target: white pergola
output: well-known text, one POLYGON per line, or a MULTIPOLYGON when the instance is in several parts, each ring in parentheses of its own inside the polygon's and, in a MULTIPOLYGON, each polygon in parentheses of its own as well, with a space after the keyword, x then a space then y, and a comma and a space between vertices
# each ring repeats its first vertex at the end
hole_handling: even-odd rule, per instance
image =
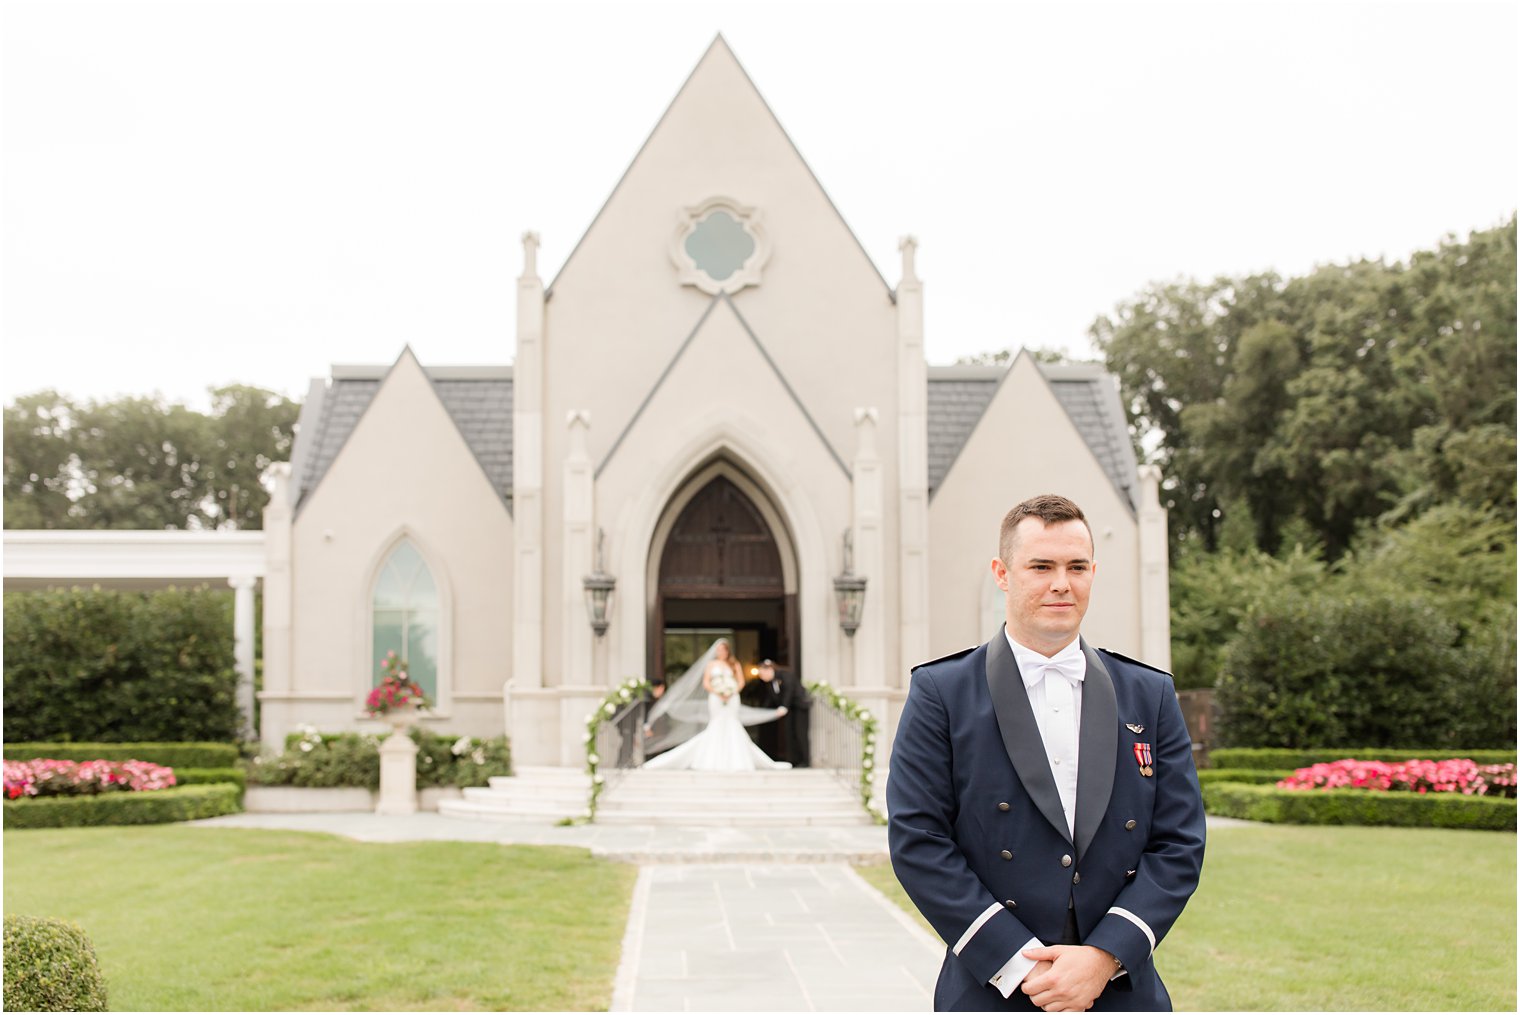
POLYGON ((117 589, 146 590, 225 583, 235 590, 234 630, 236 667, 239 673, 238 702, 243 714, 243 737, 256 740, 257 732, 252 728, 254 677, 254 589, 265 572, 264 533, 260 531, 3 530, 3 574, 5 591, 90 585, 117 589))

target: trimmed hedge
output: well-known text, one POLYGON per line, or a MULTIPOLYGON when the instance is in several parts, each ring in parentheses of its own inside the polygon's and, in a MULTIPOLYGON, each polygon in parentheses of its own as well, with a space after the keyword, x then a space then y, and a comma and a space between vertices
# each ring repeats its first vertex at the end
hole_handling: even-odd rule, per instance
POLYGON ((140 760, 176 769, 204 769, 237 767, 239 760, 239 749, 233 744, 202 742, 80 743, 61 743, 35 742, 31 743, 6 743, 3 749, 4 759, 18 761, 41 759, 77 761, 107 760, 112 761, 140 760))
POLYGON ((1516 763, 1517 753, 1512 750, 1430 750, 1401 748, 1395 749, 1358 747, 1302 749, 1280 748, 1216 748, 1210 751, 1211 769, 1254 769, 1292 770, 1345 759, 1394 762, 1416 759, 1436 761, 1458 758, 1470 759, 1479 765, 1516 763))
POLYGON ((4 826, 7 830, 115 825, 159 824, 214 817, 241 811, 241 792, 237 785, 229 783, 202 784, 145 792, 120 792, 80 797, 54 797, 8 800, 3 805, 4 826))
POLYGON ((236 690, 238 681, 233 650, 233 596, 230 589, 171 589, 152 593, 76 588, 65 590, 4 592, 4 637, 3 733, 5 741, 201 741, 236 742, 241 726, 236 690))
POLYGON ((11 1011, 108 1011, 106 985, 91 941, 78 925, 57 919, 6 915, 4 919, 4 956, 3 1001, 5 1009, 11 1011))
POLYGON ((1441 793, 1425 794, 1355 790, 1279 790, 1275 786, 1213 781, 1202 785, 1206 811, 1215 815, 1263 822, 1314 825, 1363 825, 1516 831, 1516 799, 1441 793))
POLYGON ((235 784, 241 793, 246 787, 247 777, 245 770, 238 768, 186 768, 182 769, 173 769, 178 786, 226 783, 235 784))
POLYGON ((1273 784, 1292 775, 1292 770, 1236 768, 1232 769, 1210 768, 1197 771, 1200 784, 1223 782, 1231 782, 1253 784, 1273 784))

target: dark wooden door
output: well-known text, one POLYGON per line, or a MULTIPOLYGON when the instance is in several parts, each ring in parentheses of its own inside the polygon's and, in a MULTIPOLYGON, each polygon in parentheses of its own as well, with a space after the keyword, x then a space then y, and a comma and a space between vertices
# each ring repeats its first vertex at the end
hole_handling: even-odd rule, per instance
POLYGON ((668 540, 661 561, 659 580, 660 595, 682 598, 773 599, 784 595, 781 561, 774 538, 755 505, 728 479, 717 477, 701 490, 681 512, 668 540))
POLYGON ((682 510, 668 537, 660 559, 657 602, 650 626, 649 673, 664 674, 664 630, 709 626, 755 630, 764 655, 771 655, 784 665, 796 666, 793 657, 797 640, 796 595, 786 595, 780 552, 769 527, 754 503, 732 481, 720 476, 708 483, 682 510))

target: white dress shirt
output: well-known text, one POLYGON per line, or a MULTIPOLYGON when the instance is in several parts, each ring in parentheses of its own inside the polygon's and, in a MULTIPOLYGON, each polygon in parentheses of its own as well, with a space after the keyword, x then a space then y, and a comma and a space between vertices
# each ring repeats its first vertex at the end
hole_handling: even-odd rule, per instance
MULTIPOLYGON (((1016 642, 1004 627, 1004 633, 1016 660, 1045 749, 1045 755, 1058 790, 1065 818, 1073 841, 1078 769, 1082 686, 1086 671, 1086 660, 1081 650, 1079 637, 1053 656, 1048 657, 1016 642)), ((1025 950, 1042 946, 1040 939, 1031 937, 992 978, 991 983, 1005 998, 1010 997, 1037 963, 1022 954, 1025 950)))

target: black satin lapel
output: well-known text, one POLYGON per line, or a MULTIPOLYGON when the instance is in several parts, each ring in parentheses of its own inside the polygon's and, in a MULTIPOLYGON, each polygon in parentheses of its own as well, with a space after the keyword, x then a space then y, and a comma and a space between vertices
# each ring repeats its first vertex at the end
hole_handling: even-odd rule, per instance
POLYGON ((1116 695, 1112 678, 1098 655, 1084 639, 1082 648, 1087 664, 1084 682, 1080 730, 1078 781, 1075 819, 1076 844, 1078 859, 1084 856, 1108 807, 1112 793, 1118 744, 1116 695))
POLYGON ((986 679, 1005 750, 1025 790, 1048 821, 1069 840, 1070 834, 1036 721, 1015 658, 1002 630, 987 645, 986 679))

